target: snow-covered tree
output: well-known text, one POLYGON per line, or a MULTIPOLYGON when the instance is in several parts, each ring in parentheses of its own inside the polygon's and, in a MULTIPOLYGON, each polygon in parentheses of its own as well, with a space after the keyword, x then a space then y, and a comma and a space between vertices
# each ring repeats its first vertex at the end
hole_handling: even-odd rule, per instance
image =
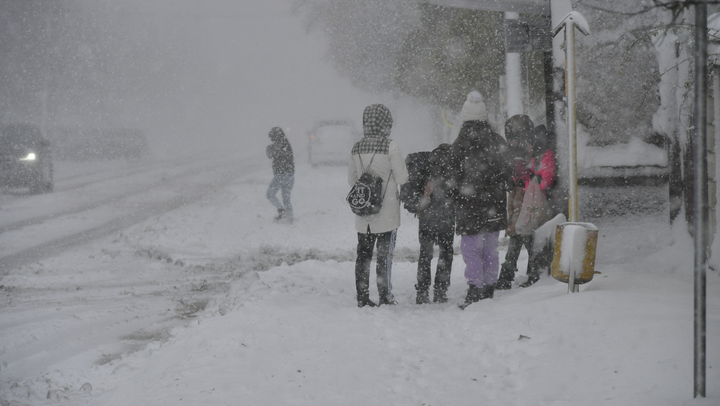
POLYGON ((499 97, 499 77, 504 73, 504 33, 502 13, 436 6, 414 0, 393 1, 373 0, 341 0, 330 2, 308 0, 299 4, 308 27, 326 32, 329 43, 328 56, 341 72, 347 75, 360 87, 368 90, 401 92, 442 108, 459 110, 469 90, 478 90, 485 94, 490 108, 496 108, 499 97))

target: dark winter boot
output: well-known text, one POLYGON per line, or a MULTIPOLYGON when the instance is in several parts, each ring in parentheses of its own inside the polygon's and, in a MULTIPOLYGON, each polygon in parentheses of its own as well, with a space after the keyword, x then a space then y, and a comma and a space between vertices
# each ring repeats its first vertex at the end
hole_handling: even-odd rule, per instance
POLYGON ((516 270, 509 267, 504 264, 501 267, 501 268, 497 283, 495 286, 498 290, 507 290, 511 289, 512 283, 513 282, 516 270))
POLYGON ((390 292, 386 289, 380 289, 379 287, 378 291, 379 295, 379 300, 378 305, 395 305, 399 304, 395 301, 394 297, 391 292, 390 292))
POLYGON ((438 303, 445 303, 448 301, 447 294, 445 290, 434 290, 433 302, 438 303))
POLYGON ((473 285, 468 285, 468 289, 464 303, 467 305, 474 303, 479 301, 482 290, 480 287, 473 285))
POLYGON ((398 303, 392 297, 392 296, 387 295, 385 296, 381 296, 379 301, 378 304, 379 305, 397 305, 398 303))
POLYGON ((529 272, 527 281, 519 285, 520 287, 525 288, 530 286, 537 282, 540 278, 539 272, 533 272, 535 273, 530 273, 529 272))
POLYGON ((486 285, 482 287, 479 297, 480 300, 485 299, 492 299, 494 295, 495 285, 486 285))
POLYGON ((428 290, 419 290, 417 291, 416 300, 416 304, 420 305, 423 304, 428 304, 430 303, 429 294, 428 290))
POLYGON ((283 220, 285 215, 285 210, 283 209, 278 209, 278 217, 277 215, 274 219, 275 222, 279 222, 283 220))
POLYGON ((357 299, 357 303, 359 308, 361 308, 367 306, 371 307, 375 307, 378 305, 377 304, 370 300, 369 296, 358 296, 357 299))

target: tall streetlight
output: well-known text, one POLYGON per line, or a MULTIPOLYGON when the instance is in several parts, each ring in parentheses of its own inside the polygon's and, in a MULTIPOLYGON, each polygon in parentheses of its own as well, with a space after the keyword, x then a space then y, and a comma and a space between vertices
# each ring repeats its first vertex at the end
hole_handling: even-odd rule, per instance
POLYGON ((577 153, 576 110, 575 71, 575 28, 585 35, 589 35, 590 31, 588 23, 582 15, 576 11, 572 11, 565 16, 553 29, 553 36, 555 36, 565 27, 566 45, 566 77, 567 111, 568 143, 569 149, 569 198, 568 221, 573 222, 578 222, 577 181, 577 153))

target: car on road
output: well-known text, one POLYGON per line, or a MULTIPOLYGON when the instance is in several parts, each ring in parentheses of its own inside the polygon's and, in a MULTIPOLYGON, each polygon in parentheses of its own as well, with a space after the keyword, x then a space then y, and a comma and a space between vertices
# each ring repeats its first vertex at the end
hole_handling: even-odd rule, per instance
POLYGON ((0 187, 29 187, 32 193, 46 193, 53 191, 53 166, 50 143, 42 134, 38 127, 27 124, 10 124, 0 126, 0 187))
POLYGON ((347 120, 325 120, 318 121, 308 133, 308 153, 309 163, 314 167, 321 165, 346 165, 353 145, 360 139, 360 135, 351 121, 347 120))

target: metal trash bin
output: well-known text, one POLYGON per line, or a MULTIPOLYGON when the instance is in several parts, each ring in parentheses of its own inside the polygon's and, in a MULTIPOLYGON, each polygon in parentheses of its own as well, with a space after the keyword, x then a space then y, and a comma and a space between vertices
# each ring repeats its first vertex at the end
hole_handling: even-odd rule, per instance
POLYGON ((596 226, 590 223, 568 222, 557 225, 552 266, 552 276, 557 280, 568 284, 568 292, 579 292, 579 285, 591 281, 596 272, 594 271, 598 234, 598 230, 596 226))

